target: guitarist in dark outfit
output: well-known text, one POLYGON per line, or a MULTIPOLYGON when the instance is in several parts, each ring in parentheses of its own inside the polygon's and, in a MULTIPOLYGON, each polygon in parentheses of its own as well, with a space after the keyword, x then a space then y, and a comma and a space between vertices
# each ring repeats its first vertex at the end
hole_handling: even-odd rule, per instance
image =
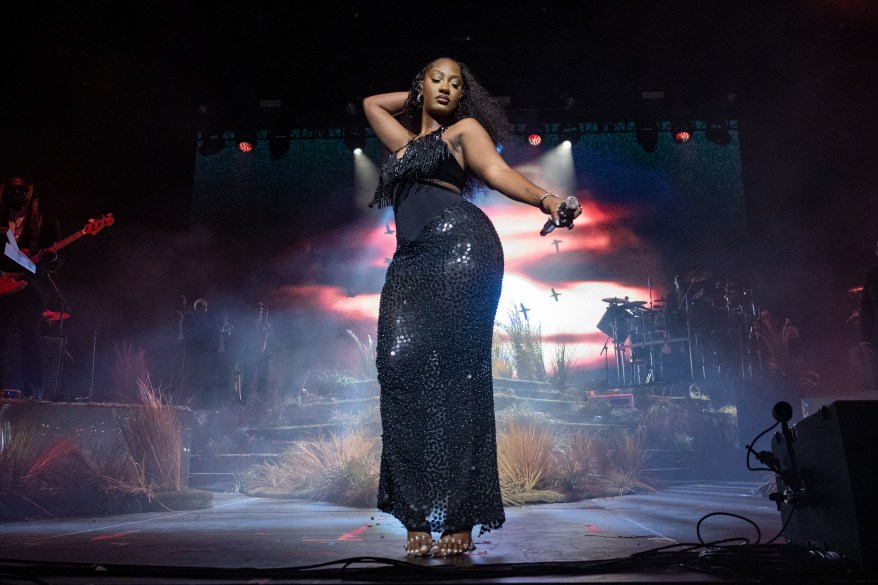
MULTIPOLYGON (((41 350, 40 326, 50 293, 49 271, 58 267, 60 258, 58 254, 50 254, 38 264, 36 274, 25 271, 21 280, 27 285, 19 290, 0 296, 0 383, 7 389, 6 357, 10 333, 18 331, 20 337, 23 383, 21 391, 23 397, 42 399, 41 350)), ((46 218, 40 208, 40 203, 30 181, 22 175, 13 175, 6 180, 0 189, 0 227, 8 227, 20 250, 26 254, 38 251, 61 239, 58 221, 46 218)))

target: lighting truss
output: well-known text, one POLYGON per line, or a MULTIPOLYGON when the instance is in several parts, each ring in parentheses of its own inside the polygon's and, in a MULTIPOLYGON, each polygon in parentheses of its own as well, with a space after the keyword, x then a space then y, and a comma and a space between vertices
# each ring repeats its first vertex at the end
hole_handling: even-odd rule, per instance
MULTIPOLYGON (((592 121, 580 122, 579 127, 582 135, 595 134, 636 133, 638 122, 625 120, 601 122, 592 121)), ((344 127, 313 126, 304 128, 291 128, 290 133, 290 140, 337 139, 344 140, 344 127)), ((545 131, 544 136, 558 136, 560 129, 567 123, 544 123, 545 131)), ((708 128, 708 122, 704 120, 693 120, 693 133, 706 132, 708 128)), ((658 133, 670 133, 672 128, 669 120, 657 121, 658 133)), ((514 124, 513 129, 514 134, 523 136, 526 128, 530 128, 531 124, 514 124)), ((233 143, 235 139, 235 131, 224 131, 222 134, 224 143, 233 143)), ((729 133, 734 133, 738 132, 738 124, 736 119, 727 119, 729 133)), ((258 141, 269 140, 269 130, 258 130, 257 135, 258 141)), ((199 132, 197 136, 198 144, 202 143, 207 134, 199 132)), ((374 133, 368 126, 366 130, 366 139, 375 137, 374 133)))

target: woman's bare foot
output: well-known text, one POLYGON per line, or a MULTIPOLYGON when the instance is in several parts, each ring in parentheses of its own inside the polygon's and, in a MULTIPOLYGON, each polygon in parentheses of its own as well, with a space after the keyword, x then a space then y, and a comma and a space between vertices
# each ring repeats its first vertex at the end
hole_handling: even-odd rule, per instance
POLYGON ((426 532, 412 531, 408 531, 407 540, 405 547, 406 554, 411 557, 420 556, 425 556, 429 555, 434 544, 431 534, 426 532))
POLYGON ((472 541, 470 530, 456 532, 447 532, 443 533, 433 550, 434 556, 441 557, 455 556, 463 554, 472 550, 475 548, 472 541))

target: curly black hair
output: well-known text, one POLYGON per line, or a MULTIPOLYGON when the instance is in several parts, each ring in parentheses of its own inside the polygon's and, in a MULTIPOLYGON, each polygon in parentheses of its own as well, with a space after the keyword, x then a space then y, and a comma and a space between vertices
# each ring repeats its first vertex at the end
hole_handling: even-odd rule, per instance
MULTIPOLYGON (((483 86, 465 63, 450 57, 438 57, 425 65, 413 79, 409 93, 399 118, 400 123, 410 131, 418 135, 421 129, 421 113, 423 106, 417 99, 426 73, 434 62, 444 58, 454 61, 460 68, 463 81, 460 100, 452 118, 453 123, 465 118, 474 118, 483 126, 495 145, 501 144, 507 140, 511 134, 511 127, 502 104, 483 86)), ((475 198, 485 185, 483 180, 470 172, 462 189, 462 194, 469 199, 475 198)))
POLYGON ((466 64, 451 57, 440 57, 431 61, 421 69, 413 79, 409 93, 399 120, 406 128, 416 134, 420 132, 422 103, 418 103, 417 98, 419 90, 427 72, 433 63, 444 58, 454 61, 460 68, 463 80, 461 98, 452 118, 453 122, 466 118, 473 118, 481 123, 495 144, 500 144, 507 140, 510 134, 510 126, 503 106, 479 81, 466 64))

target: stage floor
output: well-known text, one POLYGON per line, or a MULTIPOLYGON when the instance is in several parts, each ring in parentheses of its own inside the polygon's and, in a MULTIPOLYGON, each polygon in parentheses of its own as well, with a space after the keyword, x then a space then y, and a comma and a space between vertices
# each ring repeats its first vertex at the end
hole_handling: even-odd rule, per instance
MULTIPOLYGON (((803 572, 781 537, 769 545, 781 528, 781 516, 757 481, 717 481, 667 484, 657 492, 570 503, 508 508, 505 527, 476 539, 477 549, 466 556, 448 559, 404 557, 404 530, 395 519, 373 509, 350 508, 299 500, 248 497, 240 494, 216 493, 213 507, 203 510, 0 523, 0 583, 195 583, 488 582, 492 583, 623 582, 808 582, 813 573, 803 572), (710 563, 696 560, 708 548, 700 544, 740 538, 710 563), (717 571, 702 572, 709 563, 717 571)), ((822 583, 836 580, 834 573, 821 579, 822 583)))

